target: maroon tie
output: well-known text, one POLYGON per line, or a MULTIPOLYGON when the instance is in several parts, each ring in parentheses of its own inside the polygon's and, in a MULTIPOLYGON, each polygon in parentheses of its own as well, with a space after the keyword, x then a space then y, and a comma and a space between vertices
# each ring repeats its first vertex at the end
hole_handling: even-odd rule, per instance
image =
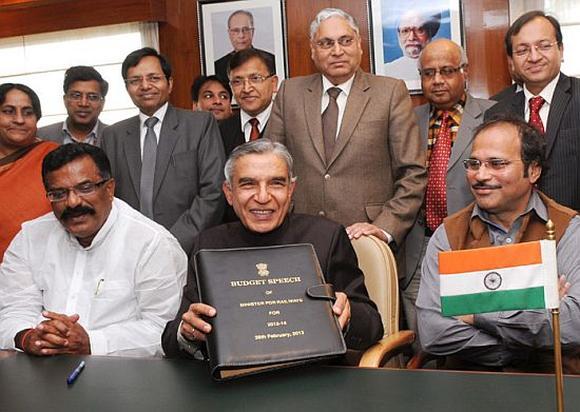
POLYGON ((250 126, 251 124, 250 141, 252 141, 257 140, 260 136, 260 132, 258 128, 259 122, 260 121, 256 118, 252 118, 249 120, 250 126))
POLYGON ((529 124, 537 129, 540 133, 544 134, 545 129, 541 118, 539 113, 541 108, 546 101, 540 96, 535 96, 529 100, 530 115, 529 120, 529 124))
POLYGON ((433 231, 439 226, 447 215, 446 190, 446 181, 447 169, 451 151, 451 134, 449 116, 449 112, 444 111, 442 115, 441 125, 436 140, 435 144, 430 156, 428 172, 428 177, 425 206, 426 210, 426 221, 427 227, 433 231))

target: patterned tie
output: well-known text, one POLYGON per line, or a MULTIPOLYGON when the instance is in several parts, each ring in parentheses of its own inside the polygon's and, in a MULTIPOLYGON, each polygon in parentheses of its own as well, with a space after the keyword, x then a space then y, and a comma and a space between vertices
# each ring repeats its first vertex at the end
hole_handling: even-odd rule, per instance
POLYGON ((447 215, 446 188, 446 181, 447 169, 451 151, 451 132, 450 127, 449 112, 444 111, 442 115, 441 125, 436 140, 435 144, 429 159, 428 178, 425 203, 426 221, 427 227, 433 231, 439 226, 447 215))
POLYGON ((541 108, 546 101, 540 96, 535 96, 529 100, 530 115, 529 120, 529 124, 537 129, 540 133, 544 134, 545 129, 541 118, 539 113, 541 108))
POLYGON ((152 117, 145 120, 145 125, 147 129, 146 135, 144 141, 142 163, 140 183, 140 211, 146 216, 153 219, 153 194, 154 178, 156 159, 157 140, 154 128, 159 119, 152 117))
POLYGON ((336 139, 338 119, 338 106, 336 100, 342 89, 335 87, 331 87, 327 92, 329 96, 329 103, 322 115, 322 127, 325 151, 326 163, 330 162, 331 157, 333 153, 336 139))
POLYGON ((252 118, 249 120, 250 126, 251 124, 250 141, 252 141, 257 140, 260 136, 260 132, 258 128, 259 122, 260 121, 256 118, 252 118))

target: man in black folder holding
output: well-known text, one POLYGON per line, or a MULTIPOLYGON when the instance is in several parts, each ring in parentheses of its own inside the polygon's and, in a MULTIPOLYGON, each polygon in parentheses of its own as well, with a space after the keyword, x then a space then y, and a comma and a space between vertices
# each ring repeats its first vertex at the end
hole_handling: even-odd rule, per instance
MULTIPOLYGON (((381 319, 375 305, 368 296, 362 273, 357 265, 356 256, 343 226, 321 217, 289 213, 292 196, 296 182, 292 169, 293 161, 285 146, 265 139, 260 139, 241 145, 233 151, 225 166, 226 181, 223 186, 227 200, 233 207, 241 221, 222 225, 204 231, 197 237, 190 258, 201 249, 231 248, 279 245, 298 243, 311 243, 316 251, 326 281, 334 285, 337 299, 333 306, 333 310, 345 335, 347 348, 361 350, 367 348, 381 338, 383 334, 381 319)), ((192 259, 180 309, 175 319, 167 324, 162 337, 162 345, 167 357, 193 357, 199 359, 204 357, 204 343, 207 334, 211 333, 211 325, 204 320, 216 315, 216 309, 199 302, 192 259)))

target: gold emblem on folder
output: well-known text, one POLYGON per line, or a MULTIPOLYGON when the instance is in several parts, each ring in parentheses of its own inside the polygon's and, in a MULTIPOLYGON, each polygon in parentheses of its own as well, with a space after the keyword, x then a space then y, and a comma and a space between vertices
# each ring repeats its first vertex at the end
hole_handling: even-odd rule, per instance
POLYGON ((269 275, 270 273, 268 270, 268 265, 265 263, 258 263, 254 266, 256 266, 258 275, 262 277, 265 277, 269 275))

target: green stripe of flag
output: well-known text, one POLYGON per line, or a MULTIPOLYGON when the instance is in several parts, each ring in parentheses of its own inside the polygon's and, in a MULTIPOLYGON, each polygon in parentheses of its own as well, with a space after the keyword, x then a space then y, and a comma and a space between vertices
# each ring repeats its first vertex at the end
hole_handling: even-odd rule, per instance
POLYGON ((502 291, 497 291, 451 296, 441 296, 442 315, 446 316, 452 316, 513 310, 518 310, 541 309, 545 308, 544 293, 544 288, 540 286, 531 288, 502 291))

